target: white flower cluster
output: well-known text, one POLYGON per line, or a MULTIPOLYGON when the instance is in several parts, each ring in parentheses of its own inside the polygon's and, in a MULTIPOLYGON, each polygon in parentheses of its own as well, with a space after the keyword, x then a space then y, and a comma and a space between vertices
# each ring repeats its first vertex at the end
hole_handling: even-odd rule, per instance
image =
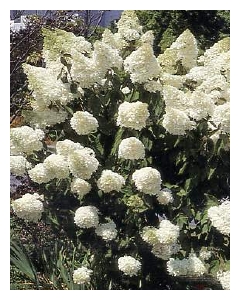
POLYGON ((148 104, 138 101, 136 102, 131 102, 133 103, 128 102, 124 102, 120 104, 118 110, 117 125, 122 127, 131 128, 136 130, 140 130, 145 127, 146 127, 146 121, 147 119, 150 115, 148 109, 148 104))
POLYGON ((230 271, 224 271, 226 272, 220 271, 217 274, 217 278, 220 282, 222 286, 223 289, 226 290, 230 290, 230 271))
POLYGON ((52 174, 49 173, 44 166, 43 163, 40 163, 36 165, 32 169, 28 171, 28 174, 32 181, 33 181, 39 184, 44 183, 46 183, 53 179, 52 174))
POLYGON ((82 206, 76 210, 74 218, 74 221, 77 226, 81 228, 86 228, 97 227, 99 223, 98 210, 95 206, 82 206))
POLYGON ((210 259, 213 253, 210 251, 202 249, 199 254, 199 258, 204 261, 206 261, 210 259))
POLYGON ((120 191, 122 187, 125 183, 125 179, 120 175, 117 173, 110 170, 103 170, 100 178, 98 179, 97 184, 98 188, 104 192, 104 193, 108 193, 112 191, 120 191))
POLYGON ((35 167, 28 171, 29 177, 35 182, 39 184, 48 182, 55 178, 62 179, 67 178, 69 175, 69 169, 68 164, 66 158, 62 155, 56 154, 52 154, 46 158, 43 162, 36 165, 35 166, 35 167))
POLYGON ((44 137, 44 133, 41 129, 37 129, 35 130, 28 126, 20 126, 22 127, 11 128, 10 131, 10 144, 11 154, 14 155, 20 155, 24 154, 29 155, 33 153, 34 151, 38 151, 42 149, 43 145, 41 141, 44 137))
POLYGON ((120 158, 133 160, 138 159, 144 159, 145 155, 145 149, 143 143, 138 139, 134 137, 130 137, 130 138, 123 139, 119 145, 118 153, 118 157, 120 158))
POLYGON ((189 258, 179 259, 170 258, 168 262, 167 263, 167 270, 170 275, 175 276, 193 276, 198 277, 202 275, 207 272, 206 268, 202 261, 194 254, 189 254, 189 258))
MULTIPOLYGON (((65 53, 72 54, 73 49, 77 49, 79 53, 86 53, 84 52, 90 53, 91 51, 92 45, 82 36, 76 36, 71 32, 67 32, 67 31, 55 28, 54 30, 49 30, 45 28, 43 30, 44 41, 43 48, 43 55, 47 65, 48 68, 48 62, 57 61, 59 58, 59 53, 65 53)), ((59 72, 59 69, 56 71, 59 72)))
POLYGON ((144 89, 149 92, 154 93, 156 93, 158 91, 162 91, 162 85, 159 79, 157 80, 150 80, 145 83, 144 84, 144 89))
POLYGON ((35 167, 28 171, 28 173, 31 179, 39 184, 48 182, 55 178, 61 179, 68 178, 70 171, 78 180, 74 180, 71 187, 73 192, 78 194, 81 199, 88 191, 90 187, 87 182, 84 181, 84 179, 91 179, 92 173, 97 170, 99 163, 95 157, 95 153, 92 149, 85 147, 78 143, 74 143, 73 141, 67 139, 63 141, 58 141, 56 144, 56 154, 52 154, 45 159, 42 163, 35 165, 35 167))
POLYGON ((230 103, 228 102, 221 105, 215 106, 215 108, 212 116, 210 120, 218 127, 220 124, 220 130, 224 133, 230 133, 230 103))
POLYGON ((78 111, 74 113, 73 116, 70 121, 71 127, 80 135, 86 135, 96 131, 99 125, 97 120, 93 115, 88 112, 84 111, 78 111))
POLYGON ((90 282, 92 273, 94 272, 86 267, 81 267, 79 268, 75 270, 74 269, 73 276, 73 282, 77 284, 84 284, 90 282))
POLYGON ((113 48, 121 50, 127 46, 127 41, 124 40, 118 32, 113 34, 109 29, 105 29, 102 35, 102 41, 107 44, 113 48))
POLYGON ((43 195, 40 195, 36 193, 33 194, 27 193, 20 198, 13 201, 12 203, 12 207, 14 211, 18 217, 30 222, 35 222, 35 223, 39 221, 42 215, 43 210, 43 204, 42 202, 44 199, 43 195))
POLYGON ((92 175, 97 169, 99 165, 99 161, 95 158, 95 154, 93 150, 89 148, 82 148, 84 149, 80 149, 74 150, 75 151, 69 153, 68 158, 68 163, 70 171, 75 177, 78 177, 84 179, 90 179, 92 175))
POLYGON ((25 157, 20 155, 16 155, 18 156, 10 156, 10 172, 15 175, 21 176, 25 174, 28 171, 26 170, 31 168, 31 163, 29 163, 25 157))
POLYGON ((78 195, 79 199, 82 199, 85 195, 89 193, 91 189, 91 185, 86 181, 80 178, 74 178, 71 184, 71 189, 72 193, 76 193, 78 195))
POLYGON ((128 41, 132 41, 137 40, 139 39, 142 33, 142 26, 140 26, 138 18, 135 12, 130 10, 126 10, 122 13, 121 17, 117 23, 118 32, 122 38, 128 41))
POLYGON ((177 242, 178 236, 179 238, 179 233, 180 229, 179 226, 173 224, 168 220, 162 220, 160 223, 159 228, 157 228, 149 226, 144 227, 141 235, 143 240, 152 246, 152 251, 151 251, 155 256, 160 258, 164 260, 168 260, 171 256, 171 255, 176 253, 180 250, 180 246, 177 242))
POLYGON ((118 259, 118 266, 119 270, 123 272, 124 274, 129 276, 131 277, 135 275, 140 271, 141 267, 141 262, 138 260, 137 260, 131 256, 123 256, 118 259))
POLYGON ((125 88, 124 86, 121 90, 124 95, 125 93, 125 95, 130 93, 131 91, 127 86, 125 88))
POLYGON ((198 53, 196 41, 190 31, 186 30, 164 53, 159 55, 158 60, 163 70, 160 79, 162 84, 163 96, 166 107, 166 112, 163 119, 162 125, 170 134, 177 135, 185 135, 187 131, 192 130, 197 127, 196 121, 208 118, 215 125, 208 128, 215 131, 218 127, 224 133, 228 134, 230 131, 230 111, 229 100, 230 96, 229 69, 230 47, 229 38, 224 39, 216 44, 204 53, 198 60, 199 65, 197 65, 197 57, 198 53))
MULTIPOLYGON (((57 80, 57 74, 51 69, 39 67, 31 66, 33 65, 23 64, 24 71, 27 76, 28 80, 28 85, 31 90, 33 90, 32 94, 36 102, 36 106, 40 109, 45 109, 50 105, 59 103, 65 105, 73 99, 68 85, 61 82, 61 80, 57 80)), ((60 68, 58 71, 59 72, 60 68)))
POLYGON ((134 83, 144 83, 151 79, 159 76, 161 72, 161 69, 157 60, 153 52, 153 47, 149 44, 144 44, 136 50, 131 53, 124 61, 124 70, 130 74, 131 81, 134 83))
POLYGON ((96 41, 94 44, 93 60, 96 68, 102 72, 101 76, 104 78, 107 71, 108 70, 114 67, 120 69, 122 66, 122 61, 123 61, 117 49, 115 49, 105 43, 101 41, 96 41))
POLYGON ((177 63, 181 63, 182 66, 187 70, 189 70, 195 66, 197 62, 197 57, 198 53, 197 42, 195 38, 191 32, 188 29, 184 31, 170 47, 166 49, 164 53, 159 55, 158 59, 165 72, 172 74, 175 74, 177 71, 177 63))
POLYGON ((178 225, 176 225, 172 224, 169 220, 162 220, 160 223, 157 235, 158 237, 158 241, 163 244, 168 244, 176 242, 178 237, 179 237, 179 233, 180 229, 178 225))
POLYGON ((208 210, 208 217, 210 220, 213 226, 220 232, 225 235, 230 235, 230 201, 224 201, 221 205, 217 206, 210 207, 208 210))
POLYGON ((174 199, 173 198, 171 190, 167 188, 165 188, 161 190, 160 191, 157 195, 157 200, 160 204, 165 205, 166 205, 173 202, 174 199))
POLYGON ((181 248, 179 244, 178 243, 164 244, 159 243, 154 245, 153 246, 151 252, 157 257, 163 260, 167 260, 174 254, 178 253, 181 248))
POLYGON ((95 233, 99 236, 105 241, 110 241, 116 238, 117 234, 116 225, 112 220, 107 223, 101 224, 95 229, 95 233))
POLYGON ((63 155, 57 154, 52 154, 46 158, 43 163, 44 168, 46 169, 47 173, 51 174, 51 177, 54 178, 63 179, 68 177, 69 175, 69 171, 68 164, 65 157, 63 155))
POLYGON ((136 186, 137 190, 146 194, 153 195, 157 195, 159 192, 161 188, 161 181, 162 183, 161 176, 159 172, 159 171, 151 167, 145 167, 135 171, 132 176, 132 178, 136 186))
POLYGON ((177 109, 169 107, 166 108, 166 113, 164 116, 162 124, 163 126, 170 134, 175 135, 182 135, 186 134, 186 131, 191 130, 195 128, 196 124, 195 122, 190 120, 188 116, 184 111, 177 109))
POLYGON ((85 148, 79 143, 74 143, 73 141, 66 139, 63 141, 58 141, 56 144, 56 149, 57 153, 66 157, 68 157, 69 153, 73 152, 75 150, 79 150, 85 148))

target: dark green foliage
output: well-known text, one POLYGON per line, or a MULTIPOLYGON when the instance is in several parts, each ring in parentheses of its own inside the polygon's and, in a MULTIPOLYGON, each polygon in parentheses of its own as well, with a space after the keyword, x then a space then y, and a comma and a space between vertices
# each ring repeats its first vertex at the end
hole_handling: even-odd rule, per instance
POLYGON ((199 48, 205 50, 210 47, 221 38, 229 36, 230 32, 230 11, 224 10, 144 10, 140 11, 136 11, 141 24, 142 24, 145 31, 149 30, 153 30, 155 36, 154 49, 156 54, 162 53, 165 49, 169 47, 184 30, 189 29, 197 39, 199 48))

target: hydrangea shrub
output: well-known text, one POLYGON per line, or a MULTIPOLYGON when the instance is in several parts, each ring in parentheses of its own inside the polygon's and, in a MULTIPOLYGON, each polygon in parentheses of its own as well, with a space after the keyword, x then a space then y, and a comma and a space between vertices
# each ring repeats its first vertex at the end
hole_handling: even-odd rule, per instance
POLYGON ((83 38, 58 29, 54 30, 43 29, 44 43, 42 52, 45 63, 43 67, 35 67, 25 63, 23 67, 28 79, 29 88, 32 92, 31 109, 23 113, 25 125, 11 129, 11 173, 18 175, 27 174, 41 196, 27 194, 12 202, 12 207, 17 216, 27 222, 36 222, 42 217, 43 222, 54 222, 71 237, 73 243, 81 243, 88 259, 74 263, 72 276, 74 282, 90 289, 156 289, 179 288, 184 280, 186 284, 192 279, 201 282, 204 277, 212 288, 216 288, 213 282, 221 280, 222 288, 230 287, 227 282, 228 275, 230 219, 229 204, 229 166, 230 102, 229 89, 230 84, 229 67, 230 52, 228 38, 223 39, 199 56, 197 41, 189 30, 184 31, 166 51, 156 57, 153 51, 154 34, 150 31, 144 33, 134 11, 124 11, 117 25, 118 30, 115 34, 106 28, 101 39, 92 44, 83 38), (203 251, 212 255, 202 255, 203 251))

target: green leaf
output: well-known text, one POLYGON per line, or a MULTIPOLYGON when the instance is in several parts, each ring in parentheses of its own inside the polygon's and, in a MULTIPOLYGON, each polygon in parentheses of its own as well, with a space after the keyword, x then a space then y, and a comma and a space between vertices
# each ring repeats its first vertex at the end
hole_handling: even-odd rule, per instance
POLYGON ((123 136, 124 129, 120 128, 119 130, 118 128, 117 134, 116 132, 114 143, 112 147, 110 155, 112 155, 116 154, 117 150, 122 139, 122 134, 123 136))
POLYGON ((17 242, 11 241, 10 246, 11 253, 10 254, 10 260, 11 262, 19 271, 20 272, 25 275, 33 282, 38 285, 38 281, 37 272, 28 255, 27 254, 25 249, 21 246, 16 243, 17 242))
POLYGON ((216 168, 210 168, 208 175, 208 180, 210 180, 215 172, 216 170, 216 168))
POLYGON ((205 193, 204 195, 206 199, 206 203, 205 208, 207 209, 213 206, 218 206, 219 204, 218 200, 215 196, 205 193))

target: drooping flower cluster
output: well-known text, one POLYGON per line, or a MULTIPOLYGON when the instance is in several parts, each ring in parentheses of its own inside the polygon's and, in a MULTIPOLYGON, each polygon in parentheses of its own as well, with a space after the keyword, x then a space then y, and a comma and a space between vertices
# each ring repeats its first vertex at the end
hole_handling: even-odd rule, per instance
POLYGON ((107 223, 101 224, 95 229, 95 233, 99 236, 105 241, 110 241, 115 239, 117 235, 116 225, 112 220, 107 223))
POLYGON ((11 128, 10 133, 10 143, 11 155, 20 155, 24 154, 29 155, 33 153, 34 151, 38 151, 42 149, 43 145, 41 141, 44 137, 44 133, 41 129, 37 129, 35 130, 28 126, 23 126, 15 128, 11 128))
POLYGON ((206 268, 202 261, 194 254, 189 254, 189 258, 179 259, 170 258, 168 262, 167 263, 167 269, 169 274, 173 276, 194 276, 198 277, 203 275, 203 274, 207 272, 206 268))
POLYGON ((223 289, 226 290, 230 290, 230 271, 224 271, 226 272, 220 271, 217 274, 217 278, 220 282, 222 286, 223 289))
POLYGON ((25 157, 20 155, 15 155, 17 156, 10 156, 10 172, 15 175, 21 176, 25 174, 27 171, 27 169, 31 168, 31 163, 29 163, 25 157))
POLYGON ((73 276, 73 282, 77 284, 82 284, 89 283, 91 279, 91 277, 92 273, 94 272, 86 267, 81 267, 79 268, 75 270, 74 269, 73 276))
POLYGON ((134 137, 130 137, 130 138, 123 139, 119 145, 118 153, 118 157, 120 158, 133 160, 138 159, 143 159, 145 156, 145 149, 143 143, 138 139, 134 137))
POLYGON ((120 191, 122 187, 125 183, 125 179, 119 174, 110 170, 103 170, 100 178, 98 179, 97 184, 98 188, 104 192, 104 193, 108 193, 112 191, 120 191))
POLYGON ((38 222, 41 218, 43 210, 44 211, 42 202, 44 199, 43 195, 39 195, 38 193, 34 193, 34 194, 27 193, 20 198, 13 201, 12 203, 12 207, 14 211, 19 218, 23 219, 28 222, 38 222))
POLYGON ((154 195, 158 194, 161 188, 161 181, 162 183, 161 176, 159 172, 159 171, 151 167, 145 167, 138 170, 137 170, 133 173, 132 178, 136 186, 137 190, 146 194, 153 195, 154 195))
POLYGON ((123 256, 118 259, 118 266, 119 270, 123 272, 126 275, 131 276, 129 277, 135 276, 137 275, 141 268, 141 262, 133 257, 131 256, 123 256))
POLYGON ((95 206, 82 206, 76 210, 74 218, 74 221, 77 226, 81 228, 86 228, 97 227, 99 223, 98 210, 95 206))
POLYGON ((224 201, 221 205, 217 206, 210 207, 208 210, 208 217, 210 220, 213 226, 220 232, 225 235, 230 235, 230 201, 224 201))
POLYGON ((118 110, 117 125, 122 127, 131 128, 136 130, 140 130, 145 127, 146 127, 146 121, 150 115, 148 109, 148 104, 139 101, 131 103, 129 102, 124 102, 120 104, 118 110))
POLYGON ((70 121, 71 127, 80 135, 86 135, 96 131, 98 127, 98 122, 96 118, 91 114, 89 112, 83 111, 77 111, 77 112, 73 114, 73 116, 70 121))

